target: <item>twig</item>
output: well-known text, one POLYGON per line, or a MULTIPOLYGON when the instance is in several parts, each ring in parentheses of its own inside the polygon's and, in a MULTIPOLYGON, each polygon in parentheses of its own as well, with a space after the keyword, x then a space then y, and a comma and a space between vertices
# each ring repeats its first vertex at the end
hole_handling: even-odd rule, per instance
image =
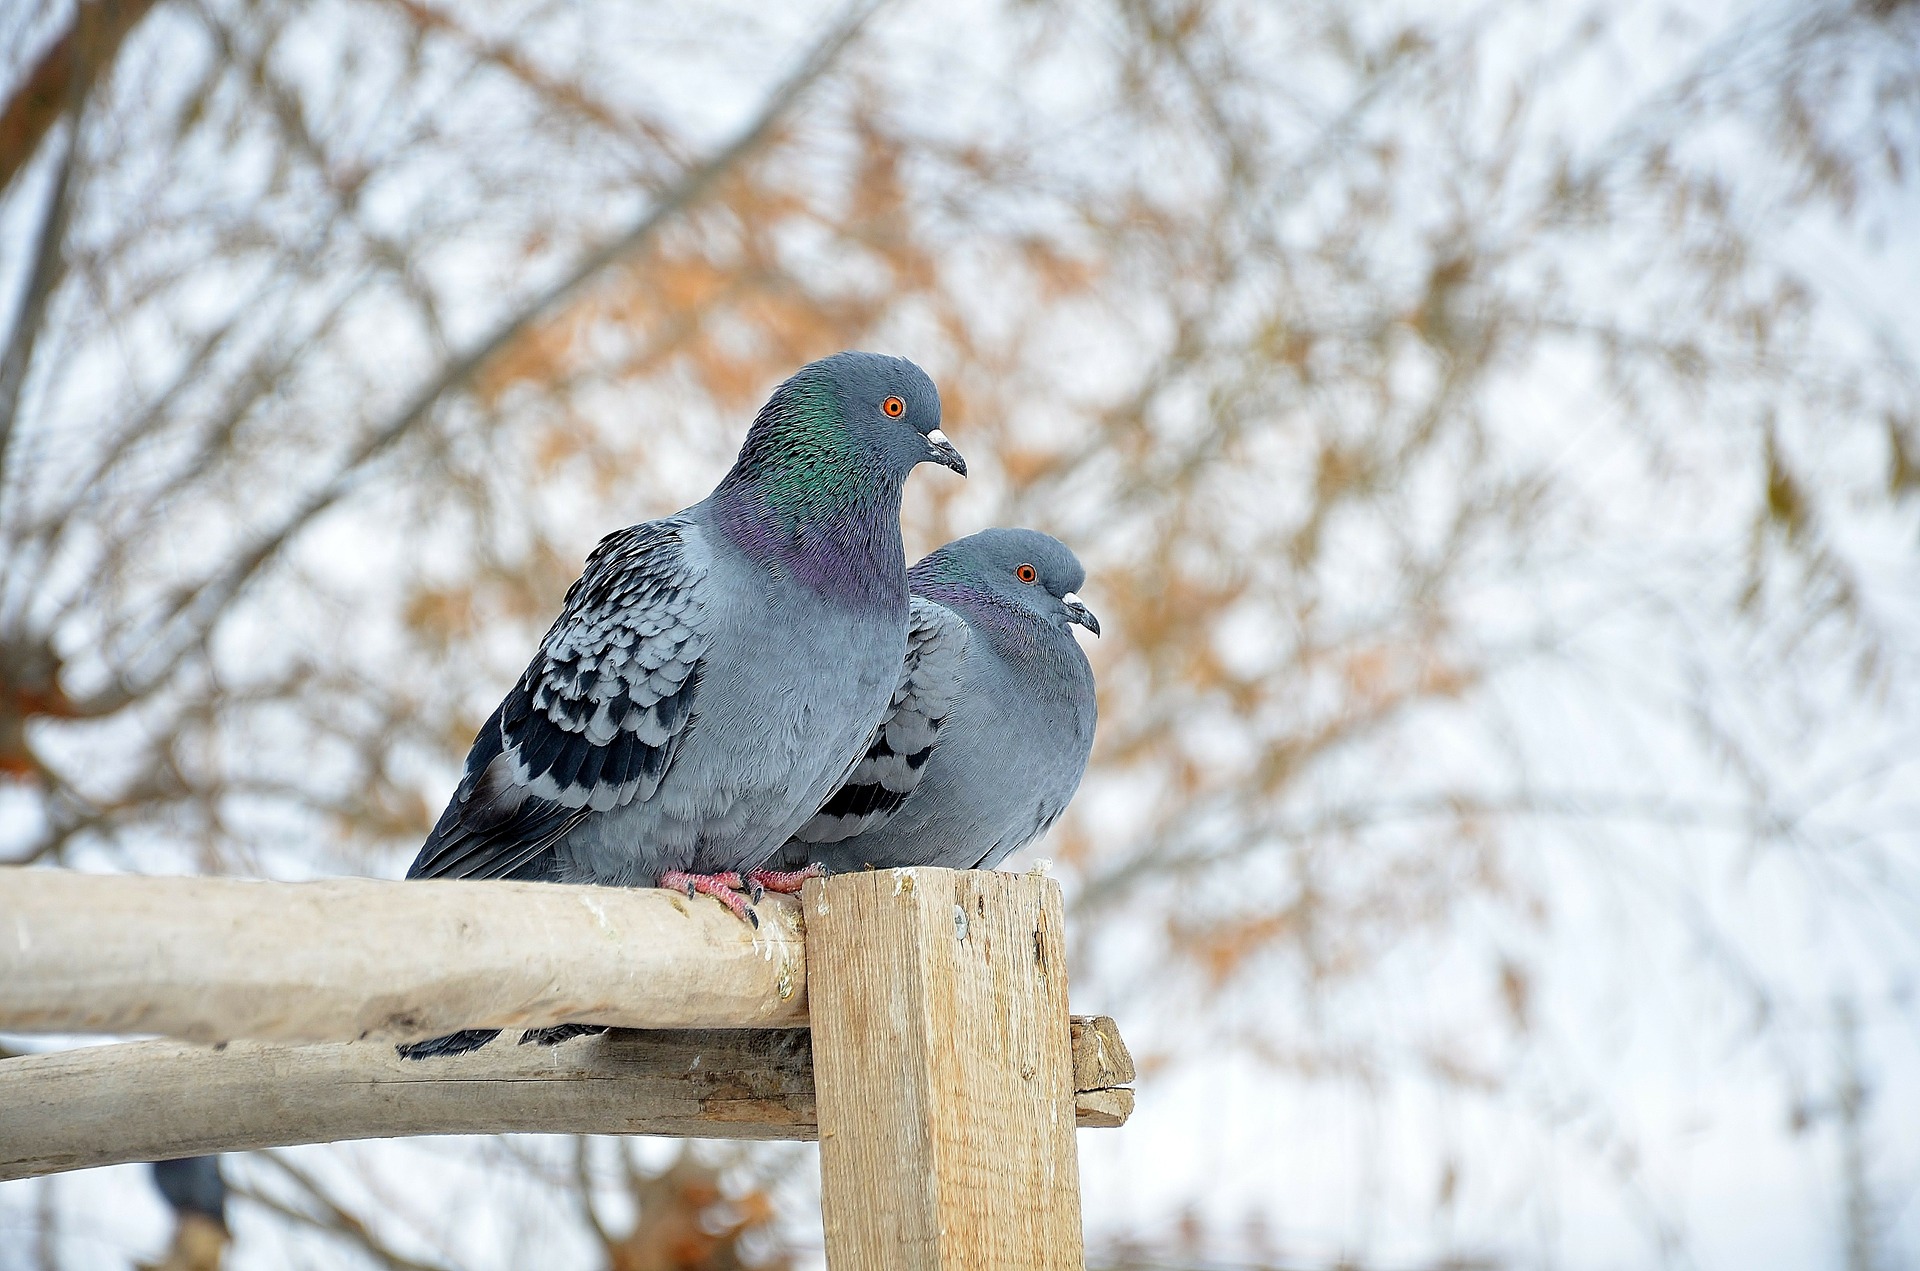
POLYGON ((34 254, 32 271, 9 331, 4 355, 0 355, 0 480, 4 477, 19 402, 36 343, 42 331, 46 308, 64 272, 64 242, 70 204, 71 183, 79 152, 80 103, 76 101, 69 106, 67 144, 49 189, 34 254))
POLYGON ((323 1213, 314 1214, 244 1184, 230 1184, 230 1190, 247 1200, 318 1229, 344 1238, 384 1265, 402 1271, 444 1271, 439 1265, 409 1258, 390 1249, 357 1217, 334 1200, 312 1176, 276 1151, 250 1153, 251 1159, 274 1167, 318 1206, 323 1213))
POLYGON ((87 705, 90 713, 104 713, 132 701, 172 673, 218 619, 232 599, 308 524, 355 489, 369 464, 422 423, 442 400, 467 387, 492 358, 602 271, 648 245, 672 219, 705 196, 723 176, 763 145, 795 102, 826 73, 883 0, 858 0, 768 99, 756 116, 732 141, 663 194, 636 224, 585 256, 572 269, 444 368, 392 417, 358 445, 331 480, 307 497, 275 528, 221 572, 190 592, 163 621, 152 642, 159 653, 146 673, 131 675, 87 705))
POLYGON ((121 43, 151 7, 154 0, 99 0, 78 5, 70 27, 46 49, 0 114, 0 189, 4 189, 37 150, 45 135, 117 54, 121 43))

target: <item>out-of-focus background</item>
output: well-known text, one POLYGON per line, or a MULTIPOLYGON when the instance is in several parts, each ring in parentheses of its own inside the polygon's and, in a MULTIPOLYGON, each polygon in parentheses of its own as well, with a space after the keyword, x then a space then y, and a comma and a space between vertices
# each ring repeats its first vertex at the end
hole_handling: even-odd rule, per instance
MULTIPOLYGON (((1049 857, 1071 903, 1075 1006, 1117 1015, 1142 1064, 1139 1112, 1126 1129, 1080 1136, 1091 1263, 1097 1268, 1904 1267, 1920 1253, 1920 4, 1890 0, 1185 1, 856 5, 495 0, 3 0, 0 37, 0 860, 93 870, 399 876, 451 788, 460 758, 600 534, 698 499, 724 469, 758 400, 803 360, 847 346, 909 355, 934 374, 973 478, 915 477, 905 507, 909 556, 990 523, 1055 531, 1089 564, 1102 718, 1092 771, 1068 820, 1011 866, 1049 857)), ((821 1262, 812 1149, 503 1137, 317 1147, 230 1157, 232 1268, 805 1268, 821 1262)), ((171 1224, 140 1167, 0 1185, 0 1268, 119 1268, 160 1256, 171 1224)))

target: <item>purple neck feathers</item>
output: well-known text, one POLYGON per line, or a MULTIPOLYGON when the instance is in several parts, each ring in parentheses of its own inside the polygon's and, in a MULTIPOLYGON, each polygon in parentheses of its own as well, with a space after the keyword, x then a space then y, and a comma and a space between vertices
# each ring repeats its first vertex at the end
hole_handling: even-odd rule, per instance
POLYGON ((893 604, 905 609, 906 571, 899 519, 901 492, 897 486, 864 499, 809 508, 795 516, 793 508, 777 508, 754 483, 728 481, 712 497, 715 523, 727 539, 751 560, 798 581, 822 595, 853 604, 893 604))

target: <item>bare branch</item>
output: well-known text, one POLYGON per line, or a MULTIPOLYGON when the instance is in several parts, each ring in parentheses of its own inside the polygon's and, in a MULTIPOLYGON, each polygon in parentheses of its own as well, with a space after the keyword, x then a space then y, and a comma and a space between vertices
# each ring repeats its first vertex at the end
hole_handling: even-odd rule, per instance
POLYGON ((71 106, 67 144, 53 178, 38 231, 31 274, 10 327, 4 354, 0 354, 0 483, 4 481, 19 402, 32 361, 33 352, 41 334, 48 304, 64 273, 63 245, 67 226, 72 177, 79 156, 79 101, 71 106))
POLYGON ((0 114, 0 190, 5 188, 36 151, 44 136, 113 61, 124 39, 152 7, 153 0, 87 0, 77 5, 73 24, 45 51, 0 114))
POLYGON ((494 356, 611 265, 643 249, 673 219, 704 197, 723 176, 769 141, 792 105, 830 68, 882 1, 858 0, 769 97, 751 122, 728 144, 662 194, 636 225, 593 251, 458 358, 449 363, 398 412, 355 447, 331 480, 308 496, 271 531, 219 573, 196 588, 169 614, 152 640, 157 651, 148 667, 139 668, 87 706, 94 713, 109 713, 138 698, 169 676, 257 573, 313 520, 359 487, 369 465, 428 418, 444 399, 465 389, 494 356))
POLYGON ((343 1205, 308 1171, 297 1165, 284 1152, 265 1151, 253 1154, 252 1159, 273 1168, 320 1212, 315 1213, 241 1182, 228 1184, 235 1194, 305 1225, 348 1241, 382 1266, 398 1271, 444 1271, 439 1264, 422 1262, 398 1253, 377 1236, 368 1225, 343 1205))

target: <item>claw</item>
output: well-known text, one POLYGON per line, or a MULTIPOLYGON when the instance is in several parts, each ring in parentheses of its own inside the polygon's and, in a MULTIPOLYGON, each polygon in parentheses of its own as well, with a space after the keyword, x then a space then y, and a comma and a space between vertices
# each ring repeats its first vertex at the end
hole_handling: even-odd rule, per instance
POLYGON ((816 862, 798 870, 784 871, 754 870, 747 875, 748 880, 758 889, 778 893, 795 894, 801 891, 804 883, 810 879, 827 877, 828 869, 816 862))
POLYGON ((690 898, 696 895, 709 895, 718 900, 737 916, 755 929, 760 926, 758 917, 740 891, 745 884, 738 872, 727 871, 711 874, 695 874, 677 870, 662 873, 657 884, 664 888, 684 891, 690 898))

